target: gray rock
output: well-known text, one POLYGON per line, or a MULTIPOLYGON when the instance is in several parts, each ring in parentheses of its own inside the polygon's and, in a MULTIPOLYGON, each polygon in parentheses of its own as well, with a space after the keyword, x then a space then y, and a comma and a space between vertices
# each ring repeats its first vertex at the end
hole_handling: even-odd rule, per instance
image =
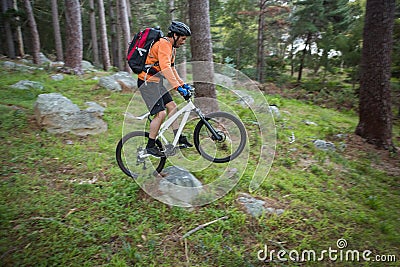
POLYGON ((37 121, 40 126, 51 133, 66 133, 68 132, 76 135, 83 136, 105 132, 107 129, 107 124, 103 121, 99 112, 94 112, 90 110, 81 110, 77 105, 72 103, 72 101, 58 93, 52 93, 48 94, 43 94, 39 95, 34 107, 35 115, 37 121))
POLYGON ((92 113, 96 113, 101 116, 103 116, 105 110, 106 109, 95 102, 86 102, 85 104, 89 107, 85 110, 92 113))
POLYGON ((326 140, 314 140, 313 142, 315 147, 320 150, 329 151, 335 151, 336 149, 335 145, 333 143, 325 141, 326 140))
POLYGON ((278 216, 283 214, 285 210, 283 209, 276 209, 275 212, 278 216))
POLYGON ((52 69, 60 69, 64 67, 65 65, 65 63, 61 61, 58 61, 54 62, 50 62, 49 64, 49 68, 52 69))
POLYGON ((122 87, 121 86, 115 79, 109 76, 105 77, 100 78, 99 82, 99 86, 111 91, 115 91, 117 92, 122 91, 122 87))
POLYGON ((131 74, 127 72, 126 72, 121 71, 111 76, 114 80, 118 82, 123 88, 126 88, 132 90, 137 89, 137 80, 133 78, 131 74))
POLYGON ((318 124, 314 122, 307 120, 302 121, 307 125, 310 126, 318 126, 318 124))
POLYGON ((133 90, 137 88, 137 81, 132 79, 133 78, 126 79, 128 78, 120 78, 122 79, 118 79, 117 81, 123 88, 127 88, 128 89, 133 90))
POLYGON ((30 71, 38 69, 39 68, 29 66, 22 64, 18 64, 14 62, 10 61, 6 61, 1 65, 6 69, 22 71, 30 71))
POLYGON ((263 210, 266 211, 268 213, 272 214, 276 212, 276 209, 271 207, 267 207, 263 210))
POLYGON ((245 197, 243 196, 238 198, 238 201, 243 204, 249 214, 254 217, 258 217, 262 215, 266 210, 264 207, 265 202, 261 200, 256 199, 252 197, 245 197))
POLYGON ((338 133, 340 134, 336 134, 335 137, 337 139, 343 139, 347 138, 347 134, 346 134, 338 133))
POLYGON ((128 72, 122 71, 120 71, 118 72, 111 76, 116 80, 123 79, 132 79, 132 77, 128 72))
POLYGON ((33 60, 24 58, 19 61, 23 64, 29 65, 33 64, 33 60))
POLYGON ((168 198, 172 200, 181 204, 186 203, 189 207, 198 195, 202 192, 202 183, 188 171, 179 167, 173 166, 165 169, 164 172, 168 174, 167 176, 162 178, 159 184, 159 190, 168 198))
POLYGON ((3 67, 7 69, 11 69, 15 68, 17 64, 15 62, 9 61, 4 61, 2 64, 3 67))
POLYGON ((42 90, 44 87, 42 83, 33 81, 26 80, 22 80, 11 86, 11 88, 23 90, 28 90, 33 89, 42 90))
POLYGON ((52 75, 51 78, 51 79, 56 81, 60 81, 64 79, 64 76, 61 74, 54 74, 56 75, 52 75))
POLYGON ((278 107, 274 105, 270 105, 269 108, 270 112, 271 112, 275 119, 279 119, 281 116, 281 115, 280 111, 278 107))
POLYGON ((284 213, 284 209, 277 209, 273 207, 268 206, 268 202, 258 199, 257 199, 248 194, 242 193, 237 199, 240 204, 243 205, 247 213, 251 215, 253 217, 259 217, 265 214, 273 214, 280 215, 284 213))
POLYGON ((99 86, 100 86, 109 90, 118 92, 125 88, 132 90, 138 89, 137 88, 137 81, 132 77, 130 73, 121 71, 113 75, 100 78, 99 81, 99 86))
POLYGON ((39 54, 39 56, 41 64, 48 64, 52 61, 46 57, 41 51, 39 54))
POLYGON ((82 60, 81 65, 82 63, 82 69, 85 71, 90 70, 94 70, 95 68, 92 63, 88 61, 82 60))

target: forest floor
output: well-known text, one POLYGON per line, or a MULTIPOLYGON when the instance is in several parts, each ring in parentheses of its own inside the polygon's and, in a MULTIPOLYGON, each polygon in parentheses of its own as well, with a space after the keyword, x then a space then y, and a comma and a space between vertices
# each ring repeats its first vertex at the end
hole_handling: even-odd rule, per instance
MULTIPOLYGON (((130 91, 112 92, 98 87, 98 81, 93 77, 108 75, 100 72, 90 73, 80 77, 65 75, 64 81, 54 81, 50 77, 53 73, 47 71, 19 72, 0 69, 0 257, 0 266, 300 266, 304 265, 321 266, 374 266, 379 263, 385 266, 399 266, 400 236, 398 229, 400 222, 400 154, 377 149, 353 133, 357 123, 357 113, 350 109, 336 109, 268 90, 265 94, 269 104, 278 106, 281 116, 276 118, 277 146, 271 170, 259 189, 251 194, 258 199, 272 202, 285 210, 282 215, 268 214, 255 218, 245 213, 237 200, 240 195, 247 193, 251 177, 245 173, 240 181, 226 196, 205 206, 190 208, 172 207, 151 198, 131 179, 122 173, 115 162, 115 145, 121 137, 124 111, 132 96, 130 91), (69 134, 51 134, 39 128, 34 117, 33 105, 40 93, 59 92, 81 106, 87 101, 94 101, 107 108, 103 118, 108 124, 108 132, 99 135, 80 137, 69 134), (37 81, 44 84, 44 89, 19 90, 9 87, 21 80, 37 81), (335 144, 336 150, 324 151, 315 148, 313 142, 316 138, 335 144), (185 234, 201 225, 224 216, 228 218, 216 222, 182 239, 185 234)), ((400 122, 396 119, 392 136, 396 146, 400 146, 400 122)), ((214 170, 209 168, 199 173, 200 177, 214 176, 214 170)), ((240 115, 247 116, 248 111, 237 106, 240 115)), ((247 129, 253 127, 245 121, 247 129)))

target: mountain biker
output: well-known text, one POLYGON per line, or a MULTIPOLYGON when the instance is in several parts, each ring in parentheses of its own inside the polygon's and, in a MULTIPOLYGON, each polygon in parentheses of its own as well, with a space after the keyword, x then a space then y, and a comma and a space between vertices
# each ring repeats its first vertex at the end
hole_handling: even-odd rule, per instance
MULTIPOLYGON (((187 101, 191 96, 191 87, 182 80, 178 74, 174 66, 176 49, 185 44, 186 38, 191 35, 191 31, 189 27, 183 23, 178 21, 173 21, 169 27, 169 31, 166 37, 162 38, 151 47, 145 64, 151 66, 148 71, 141 72, 138 76, 138 87, 150 113, 155 118, 151 119, 148 142, 145 149, 147 153, 157 157, 163 157, 164 155, 155 144, 155 140, 161 125, 165 118, 168 111, 168 117, 176 113, 177 107, 170 94, 163 84, 163 78, 166 78, 172 87, 180 93, 187 101)), ((180 135, 178 143, 187 147, 193 146, 187 139, 185 135, 180 135)), ((175 136, 179 126, 177 120, 171 125, 175 136)))

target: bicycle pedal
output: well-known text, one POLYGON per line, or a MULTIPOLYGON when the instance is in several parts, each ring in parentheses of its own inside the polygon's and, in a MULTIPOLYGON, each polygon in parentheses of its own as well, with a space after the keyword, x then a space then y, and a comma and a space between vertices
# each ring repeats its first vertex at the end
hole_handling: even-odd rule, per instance
POLYGON ((177 148, 182 149, 189 148, 187 145, 183 144, 182 145, 178 145, 177 148))

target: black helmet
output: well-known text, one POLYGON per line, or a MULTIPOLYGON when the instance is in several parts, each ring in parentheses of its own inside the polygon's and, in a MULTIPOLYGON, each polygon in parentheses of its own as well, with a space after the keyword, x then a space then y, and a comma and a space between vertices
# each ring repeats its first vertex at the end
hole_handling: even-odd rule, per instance
POLYGON ((181 22, 177 21, 172 21, 172 22, 168 29, 169 29, 169 31, 177 34, 183 36, 191 36, 191 31, 189 27, 185 24, 181 22))

